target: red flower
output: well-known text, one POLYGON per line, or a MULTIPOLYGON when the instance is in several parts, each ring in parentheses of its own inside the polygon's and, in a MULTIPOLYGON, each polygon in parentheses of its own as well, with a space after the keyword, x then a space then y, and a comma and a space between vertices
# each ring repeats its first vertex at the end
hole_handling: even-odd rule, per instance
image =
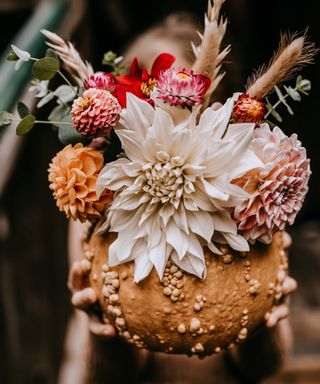
POLYGON ((161 73, 171 67, 175 60, 175 57, 170 54, 162 53, 155 60, 152 66, 151 73, 150 75, 145 68, 140 67, 137 58, 134 58, 130 66, 130 71, 129 75, 123 75, 115 76, 111 74, 99 73, 98 76, 93 76, 85 82, 85 88, 97 88, 109 90, 118 100, 122 107, 126 107, 126 93, 129 92, 144 100, 145 100, 152 104, 154 102, 149 98, 154 86, 157 82, 161 73), (114 89, 110 89, 110 84, 112 84, 115 83, 114 89))
POLYGON ((232 115, 232 119, 234 123, 250 123, 250 122, 254 123, 258 126, 264 118, 267 109, 264 102, 255 98, 251 98, 247 93, 243 93, 238 99, 234 107, 232 115))
POLYGON ((170 54, 164 53, 158 55, 152 66, 151 73, 150 75, 145 68, 141 68, 136 57, 134 58, 130 67, 130 74, 128 75, 116 76, 116 80, 117 84, 116 89, 116 96, 122 108, 126 106, 126 93, 128 92, 132 93, 138 97, 153 104, 152 100, 149 99, 154 86, 157 82, 161 73, 171 67, 175 60, 175 57, 170 54))

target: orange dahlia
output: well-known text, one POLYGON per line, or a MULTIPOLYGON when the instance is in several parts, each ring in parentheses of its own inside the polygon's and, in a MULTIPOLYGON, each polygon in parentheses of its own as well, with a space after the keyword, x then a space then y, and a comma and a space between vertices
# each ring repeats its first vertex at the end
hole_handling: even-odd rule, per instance
POLYGON ((104 164, 103 154, 91 148, 85 147, 79 142, 76 146, 68 145, 53 158, 48 170, 49 174, 50 189, 52 190, 59 210, 65 212, 67 217, 84 222, 87 220, 92 221, 100 218, 106 207, 112 201, 112 192, 106 189, 98 199, 96 192, 96 181, 100 171, 104 164))

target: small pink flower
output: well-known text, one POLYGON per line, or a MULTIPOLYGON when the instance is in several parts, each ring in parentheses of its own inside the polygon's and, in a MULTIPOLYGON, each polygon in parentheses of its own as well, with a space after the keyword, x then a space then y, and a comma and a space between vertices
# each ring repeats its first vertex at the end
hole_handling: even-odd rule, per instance
POLYGON ((288 138, 277 126, 272 132, 266 123, 255 130, 251 148, 264 165, 254 168, 232 182, 245 190, 250 194, 250 198, 235 208, 234 217, 238 224, 238 229, 243 232, 244 237, 252 243, 258 240, 267 244, 271 242, 273 233, 279 230, 283 230, 286 224, 292 224, 301 208, 308 189, 308 181, 311 173, 309 161, 306 156, 306 150, 302 147, 295 134, 288 138))
POLYGON ((100 72, 95 73, 95 74, 90 76, 89 79, 85 80, 84 85, 85 90, 92 88, 100 89, 110 91, 108 92, 114 93, 114 92, 116 88, 116 81, 114 76, 110 73, 100 72))
POLYGON ((169 69, 161 73, 157 85, 156 83, 157 98, 164 101, 172 106, 191 107, 204 101, 203 95, 204 96, 211 84, 211 80, 206 76, 198 74, 194 74, 192 70, 188 70, 182 68, 178 69, 169 69))
POLYGON ((120 117, 121 107, 118 101, 109 91, 91 88, 84 92, 82 96, 74 100, 71 111, 72 121, 77 131, 83 135, 96 136, 106 136, 109 132, 117 123, 120 117))

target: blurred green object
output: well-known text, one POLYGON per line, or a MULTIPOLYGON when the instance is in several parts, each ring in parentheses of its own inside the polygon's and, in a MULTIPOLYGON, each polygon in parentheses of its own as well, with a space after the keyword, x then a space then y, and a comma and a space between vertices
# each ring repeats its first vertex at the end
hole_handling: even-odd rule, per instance
MULTIPOLYGON (((39 32, 43 28, 50 30, 55 30, 59 25, 65 13, 69 7, 69 2, 66 0, 55 0, 50 1, 46 0, 39 4, 32 15, 22 27, 17 34, 11 43, 22 49, 29 51, 33 57, 38 57, 44 52, 45 46, 45 37, 39 32)), ((6 59, 11 50, 10 44, 0 57, 0 110, 10 110, 16 102, 19 95, 26 85, 31 75, 31 68, 32 62, 25 63, 19 71, 14 71, 14 62, 8 62, 6 59)))

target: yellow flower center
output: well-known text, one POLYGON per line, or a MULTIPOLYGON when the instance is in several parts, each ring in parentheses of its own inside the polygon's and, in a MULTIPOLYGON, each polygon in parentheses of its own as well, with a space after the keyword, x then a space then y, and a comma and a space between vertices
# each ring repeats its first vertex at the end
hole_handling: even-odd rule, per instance
POLYGON ((149 78, 148 81, 142 82, 141 86, 141 90, 144 96, 149 97, 150 97, 151 92, 152 92, 154 87, 157 82, 158 81, 154 78, 149 78))
POLYGON ((180 80, 191 80, 192 78, 193 77, 189 74, 184 72, 178 72, 177 74, 176 72, 176 77, 180 80))

